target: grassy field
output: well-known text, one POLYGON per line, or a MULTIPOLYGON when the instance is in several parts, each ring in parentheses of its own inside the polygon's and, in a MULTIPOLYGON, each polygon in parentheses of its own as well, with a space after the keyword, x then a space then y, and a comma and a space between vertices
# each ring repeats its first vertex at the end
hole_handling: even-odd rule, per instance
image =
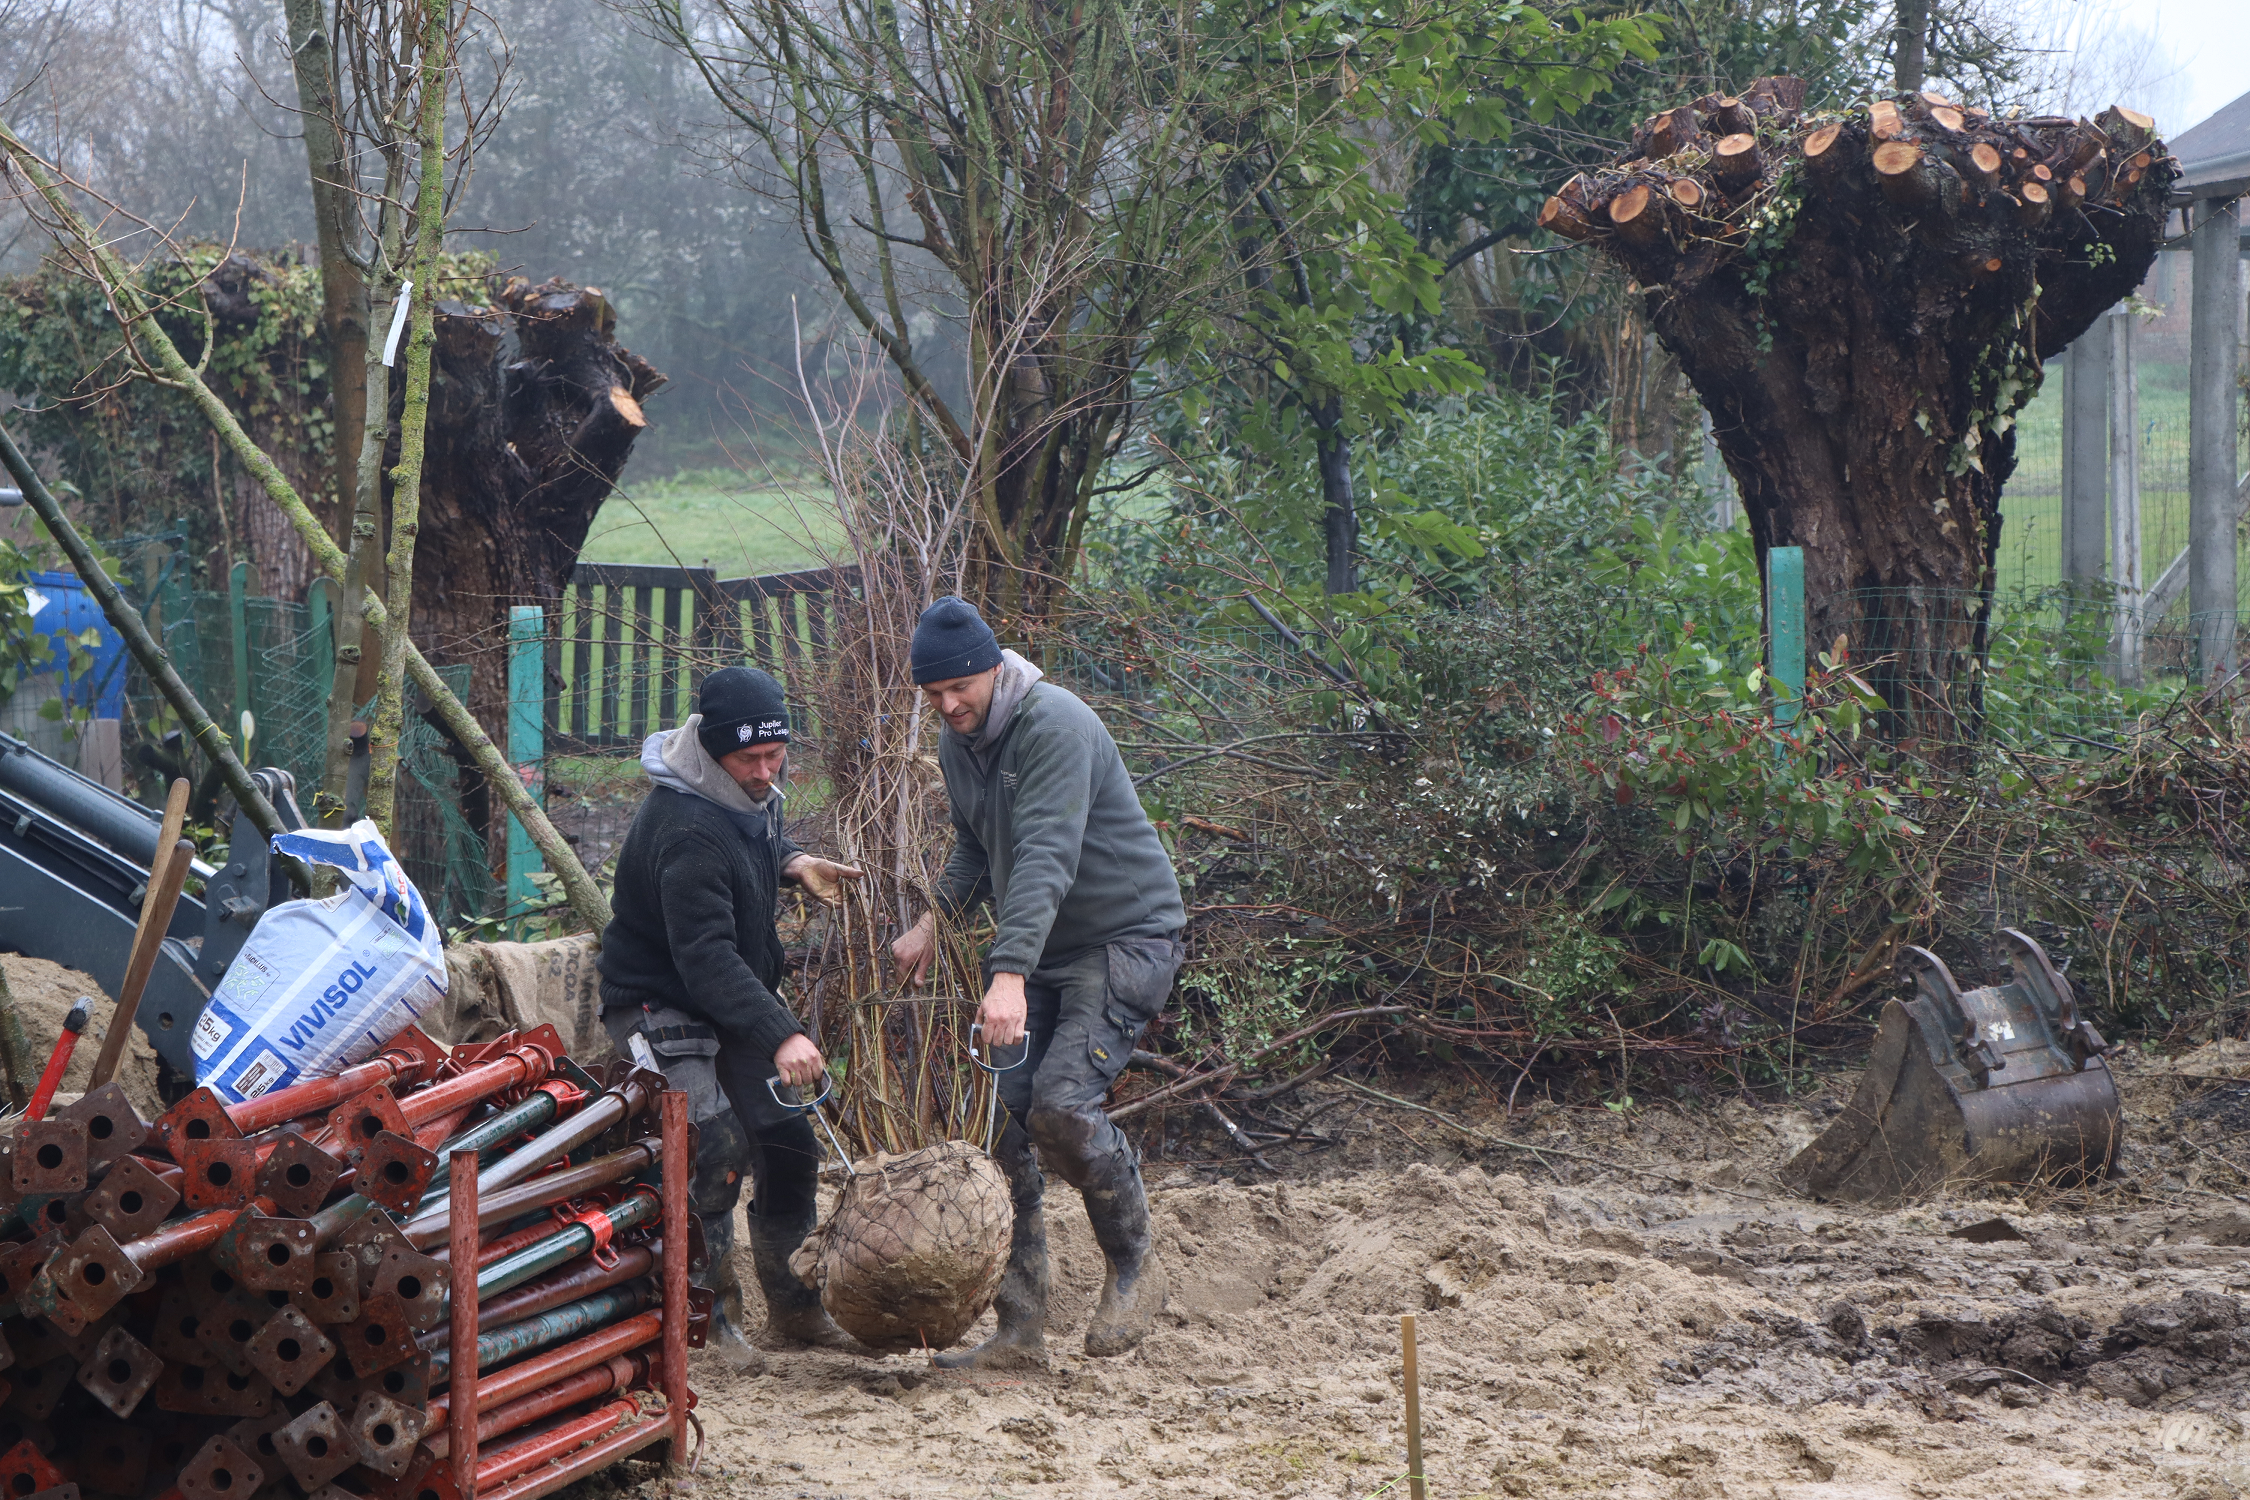
MULTIPOLYGON (((817 479, 747 475, 731 469, 701 469, 625 485, 603 506, 583 554, 587 561, 699 565, 707 561, 724 577, 751 576, 819 565, 819 546, 836 538, 838 526, 817 479)), ((2059 363, 2018 420, 2018 467, 2004 492, 1999 584, 2003 591, 2044 588, 2059 582, 2062 380, 2059 363)), ((2140 393, 2144 581, 2151 583, 2187 541, 2187 375, 2183 365, 2147 361, 2142 366, 2140 393)), ((2241 574, 2250 589, 2250 565, 2241 574)))
POLYGON ((731 470, 687 470, 665 478, 636 482, 630 474, 597 515, 582 555, 586 561, 715 567, 722 577, 754 576, 821 565, 820 545, 833 541, 839 531, 824 490, 816 483, 775 485, 771 476, 752 476, 731 470))

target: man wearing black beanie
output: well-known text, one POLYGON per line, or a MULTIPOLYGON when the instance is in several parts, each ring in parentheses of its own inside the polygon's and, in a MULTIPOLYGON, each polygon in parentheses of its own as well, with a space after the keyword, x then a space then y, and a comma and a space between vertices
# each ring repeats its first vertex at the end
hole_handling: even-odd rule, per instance
MULTIPOLYGON (((995 1337, 972 1351, 934 1356, 947 1368, 1043 1365, 1049 1270, 1042 1209, 1044 1165, 1080 1191, 1107 1264, 1106 1283, 1084 1340, 1089 1355, 1119 1355, 1139 1345, 1165 1304, 1166 1280, 1155 1255, 1137 1155, 1103 1110, 1104 1101, 1145 1026, 1163 1009, 1181 959, 1185 912, 1175 873, 1108 731, 1091 709, 1014 651, 1005 651, 972 605, 945 597, 924 612, 910 648, 913 679, 944 722, 940 754, 956 842, 934 895, 937 913, 952 921, 989 897, 996 927, 978 1020, 994 1047, 1028 1046, 1023 1063, 998 1075, 1010 1122, 994 1149, 1015 1201, 1014 1237, 996 1304, 995 1337)), ((920 979, 935 956, 935 920, 927 914, 891 945, 899 964, 920 979)))
POLYGON ((700 1142, 690 1199, 703 1222, 711 1269, 705 1279, 725 1296, 714 1312, 710 1341, 740 1369, 761 1362, 739 1331, 739 1285, 731 1271, 734 1213, 745 1172, 755 1189, 748 1226, 756 1274, 765 1295, 769 1337, 839 1348, 851 1342, 787 1268, 787 1259, 815 1225, 818 1146, 809 1121, 767 1091, 769 1077, 798 1088, 818 1083, 825 1066, 821 1053, 777 995, 785 964, 774 915, 779 881, 792 879, 829 905, 840 900, 840 882, 862 872, 803 852, 784 833, 782 804, 790 723, 781 686, 764 671, 736 667, 713 672, 700 686, 698 715, 644 742, 641 765, 653 784, 617 856, 612 922, 604 933, 599 961, 604 1025, 623 1054, 643 1039, 672 1087, 688 1092, 700 1142))

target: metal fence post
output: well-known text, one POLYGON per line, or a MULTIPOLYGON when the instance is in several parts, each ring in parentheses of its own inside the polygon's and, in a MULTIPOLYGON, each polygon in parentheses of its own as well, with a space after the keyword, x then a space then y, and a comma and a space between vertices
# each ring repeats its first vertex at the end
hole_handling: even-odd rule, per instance
POLYGON ((1785 733, 1792 731, 1801 713, 1806 671, 1806 627, 1803 548, 1793 546, 1769 548, 1767 559, 1767 612, 1768 634, 1767 673, 1774 685, 1773 719, 1776 730, 1785 733))
POLYGON ((2196 635, 2195 666, 2199 680, 2208 687, 2228 680, 2236 667, 2238 478, 2238 373, 2237 314, 2241 301, 2239 203, 2213 200, 2193 205, 2190 361, 2190 491, 2189 610, 2196 635))
POLYGON ((2109 476, 2110 367, 2113 340, 2110 321, 2100 317, 2066 350, 2063 408, 2061 542, 2061 578, 2070 588, 2073 608, 2081 593, 2091 594, 2104 580, 2107 545, 2107 499, 2109 476))
POLYGON ((2143 619, 2141 496, 2134 314, 2127 308, 2106 315, 2112 330, 2110 434, 2110 574, 2115 590, 2115 623, 2111 637, 2115 675, 2122 685, 2137 686, 2141 680, 2143 619))
MULTIPOLYGON (((510 608, 509 703, 507 751, 510 762, 535 801, 544 802, 543 723, 546 709, 544 612, 540 607, 519 605, 510 608)), ((523 916, 537 898, 532 876, 544 868, 538 851, 519 821, 510 816, 508 826, 506 909, 511 918, 523 916)))
POLYGON ((255 713, 250 678, 250 655, 246 608, 248 563, 238 560, 233 563, 228 572, 228 603, 232 651, 233 691, 230 718, 222 727, 230 739, 236 741, 239 758, 247 765, 252 759, 250 740, 242 735, 242 716, 245 711, 255 713))

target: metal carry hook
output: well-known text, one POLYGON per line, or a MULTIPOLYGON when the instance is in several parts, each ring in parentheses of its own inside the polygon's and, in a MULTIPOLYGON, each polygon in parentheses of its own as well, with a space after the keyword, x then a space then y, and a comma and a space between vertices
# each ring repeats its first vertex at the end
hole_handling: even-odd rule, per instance
POLYGON ((782 1081, 778 1074, 765 1080, 770 1095, 779 1107, 801 1114, 810 1114, 822 1128, 848 1175, 857 1177, 856 1170, 838 1135, 819 1106, 832 1095, 834 1086, 833 1076, 824 1069, 821 1075, 823 1087, 818 1096, 809 1101, 792 1102, 781 1098, 779 1091, 782 1081))
MULTIPOLYGON (((984 1058, 996 1050, 995 1044, 986 1043, 981 1056, 978 1045, 984 1029, 981 1022, 972 1022, 968 1030, 965 1050, 972 1063, 982 1071, 993 1076, 1021 1067, 1028 1059, 1028 1035, 1020 1044, 1023 1053, 1013 1063, 997 1066, 986 1062, 984 1058)), ((999 1109, 999 1086, 995 1080, 989 1096, 984 1148, 988 1156, 992 1154, 997 1142, 997 1117, 999 1109)))

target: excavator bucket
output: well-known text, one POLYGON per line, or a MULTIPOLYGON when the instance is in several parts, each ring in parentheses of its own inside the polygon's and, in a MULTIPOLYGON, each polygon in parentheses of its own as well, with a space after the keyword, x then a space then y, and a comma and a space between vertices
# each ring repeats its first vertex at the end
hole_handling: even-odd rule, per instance
POLYGON ((1900 978, 1912 984, 1912 995, 1885 1003, 1869 1066, 1849 1104, 1824 1133, 1780 1169, 1785 1184, 1819 1199, 1893 1203, 1962 1182, 2079 1184, 2110 1172, 2122 1137, 2120 1098, 2102 1056, 2108 1045, 2078 1013, 2072 989, 2035 940, 2011 928, 2002 933, 2015 976, 2009 984, 1962 992, 1941 960, 1923 948, 1907 948, 1898 961, 1900 978))

